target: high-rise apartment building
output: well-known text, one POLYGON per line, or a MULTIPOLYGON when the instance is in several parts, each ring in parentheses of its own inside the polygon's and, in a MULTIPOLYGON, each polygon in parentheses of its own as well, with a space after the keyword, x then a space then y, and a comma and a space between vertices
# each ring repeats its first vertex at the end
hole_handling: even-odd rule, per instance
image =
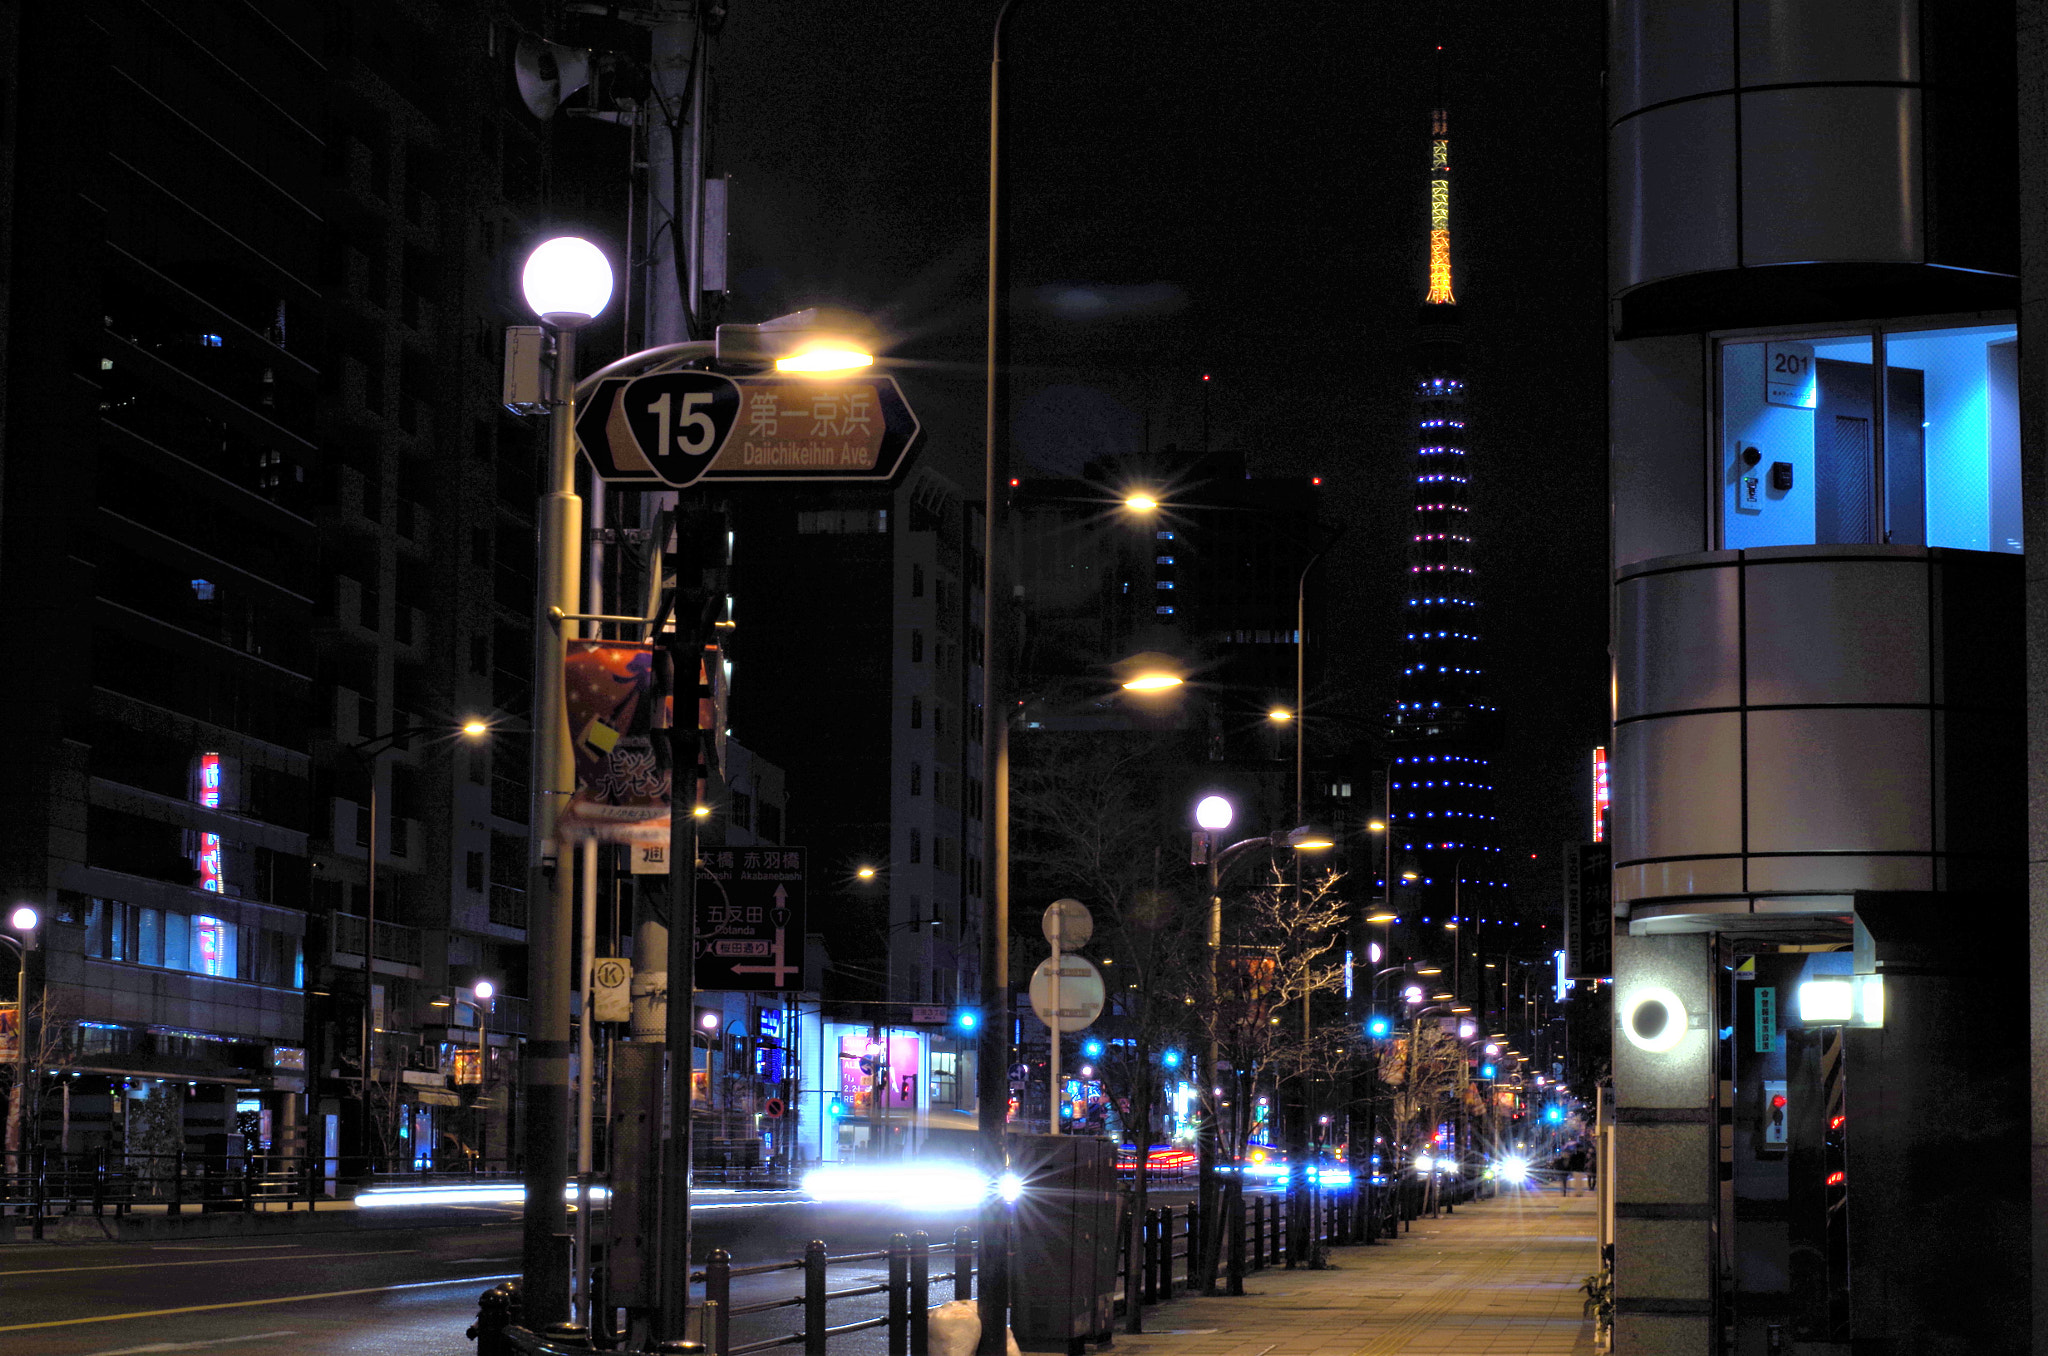
POLYGON ((500 333, 510 320, 517 226, 540 189, 544 142, 510 95, 508 30, 477 8, 161 6, 115 3, 21 11, 7 20, 9 97, 1 268, 8 320, 0 389, 0 616, 52 659, 9 666, 4 743, 13 777, 0 834, 0 887, 44 910, 37 989, 51 996, 41 1044, 66 1076, 68 1118, 51 1101, 37 1140, 49 1148, 175 1152, 211 1133, 339 1161, 361 1151, 418 1162, 454 1140, 502 1157, 505 1129, 474 1086, 449 1086, 453 1050, 477 1040, 471 984, 496 982, 491 1091, 501 1098, 522 1016, 526 755, 507 731, 473 747, 452 737, 465 716, 523 715, 531 641, 535 436, 497 412, 500 333), (377 779, 376 936, 367 941, 370 778, 377 779), (365 1024, 376 1047, 370 1126, 358 1124, 365 1024), (416 726, 392 751, 365 759, 355 746, 416 726))

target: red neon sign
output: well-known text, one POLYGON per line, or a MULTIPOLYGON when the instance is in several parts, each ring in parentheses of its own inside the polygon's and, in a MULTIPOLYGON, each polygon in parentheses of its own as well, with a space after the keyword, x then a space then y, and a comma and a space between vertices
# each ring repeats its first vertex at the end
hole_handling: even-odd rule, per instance
POLYGON ((1593 755, 1593 816, 1592 837, 1595 842, 1604 841, 1611 796, 1607 751, 1604 746, 1595 748, 1593 755))
MULTIPOLYGON (((201 888, 214 893, 224 893, 224 880, 222 870, 221 838, 217 833, 201 833, 198 861, 201 888)), ((204 753, 200 759, 199 803, 206 808, 218 809, 221 801, 221 759, 218 753, 204 753)))

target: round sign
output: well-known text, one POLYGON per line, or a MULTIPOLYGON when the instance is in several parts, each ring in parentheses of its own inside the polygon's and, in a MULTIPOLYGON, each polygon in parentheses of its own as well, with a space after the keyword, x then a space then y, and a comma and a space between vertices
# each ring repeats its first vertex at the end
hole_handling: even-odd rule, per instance
POLYGON ((1093 928, 1092 915, 1080 901, 1064 897, 1049 905, 1042 918, 1042 930, 1047 942, 1066 951, 1074 951, 1086 945, 1092 937, 1093 928))
POLYGON ((781 1118, 784 1114, 785 1105, 781 1098, 769 1097, 763 1104, 763 1114, 771 1119, 781 1118))
POLYGON ((1100 1016, 1106 1001, 1106 987, 1101 973, 1091 961, 1075 955, 1048 958, 1038 966, 1030 981, 1029 994, 1034 1013, 1049 1027, 1066 1034, 1085 1029, 1100 1016), (1054 1009, 1054 979, 1057 966, 1059 1010, 1054 1009))

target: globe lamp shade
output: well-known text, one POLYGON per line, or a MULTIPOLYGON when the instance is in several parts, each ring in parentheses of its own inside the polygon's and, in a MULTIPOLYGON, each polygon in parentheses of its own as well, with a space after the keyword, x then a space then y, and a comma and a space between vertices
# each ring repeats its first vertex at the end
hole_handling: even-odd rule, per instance
POLYGON ((1234 813, 1231 803, 1223 796, 1211 795, 1201 799, 1196 806, 1195 815, 1198 826, 1205 830, 1216 831, 1227 829, 1233 821, 1234 813))
POLYGON ((522 275, 522 291, 529 307, 541 320, 557 328, 578 328, 602 313, 611 298, 614 282, 612 268, 604 253, 586 239, 571 236, 553 238, 541 244, 528 256, 522 275))
POLYGON ((474 997, 480 1002, 487 1002, 493 997, 495 990, 493 984, 487 980, 478 980, 473 987, 474 997))
POLYGON ((10 914, 10 923, 15 930, 26 933, 35 929, 39 922, 39 913, 32 907, 24 904, 16 906, 10 914))

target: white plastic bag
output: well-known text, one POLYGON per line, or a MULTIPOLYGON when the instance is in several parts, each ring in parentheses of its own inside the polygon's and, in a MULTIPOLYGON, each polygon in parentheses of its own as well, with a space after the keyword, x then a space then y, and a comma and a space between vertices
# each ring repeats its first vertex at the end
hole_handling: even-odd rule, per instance
MULTIPOLYGON (((931 1356, 974 1356, 981 1334, 981 1327, 977 1302, 969 1300, 958 1300, 941 1305, 931 1311, 928 1321, 929 1340, 931 1356)), ((1022 1356, 1013 1331, 1007 1333, 1007 1356, 1022 1356)))

